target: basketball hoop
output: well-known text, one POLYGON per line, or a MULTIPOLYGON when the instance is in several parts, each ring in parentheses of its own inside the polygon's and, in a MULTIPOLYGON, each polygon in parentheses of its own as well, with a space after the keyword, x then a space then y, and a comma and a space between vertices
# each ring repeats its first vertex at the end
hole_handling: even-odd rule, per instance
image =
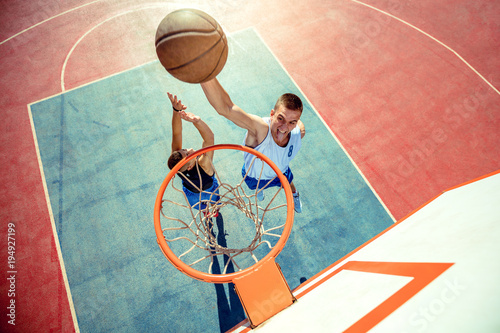
MULTIPOLYGON (((212 283, 233 283, 252 328, 257 326, 296 301, 275 259, 286 243, 291 232, 294 216, 294 206, 292 193, 288 180, 273 162, 266 156, 251 148, 230 144, 223 144, 203 148, 183 159, 168 173, 160 188, 156 199, 154 213, 154 222, 157 241, 164 255, 178 270, 195 279, 212 283), (183 165, 210 151, 214 151, 212 164, 215 179, 209 187, 203 185, 201 179, 197 185, 185 175, 177 177, 183 165), (256 185, 256 190, 250 190, 244 183, 250 179, 247 171, 240 171, 239 167, 235 169, 234 164, 240 166, 243 159, 240 152, 254 155, 247 170, 255 170, 251 175, 259 174, 258 178, 252 177, 252 189, 256 185), (212 272, 213 263, 220 255, 225 262, 223 272, 212 272), (271 167, 277 176, 271 180, 260 179, 266 166, 271 167), (184 188, 186 180, 196 193, 188 191, 184 188), (244 241, 232 243, 225 236, 244 241), (218 235, 216 237, 213 221, 215 217, 218 235), (181 177, 185 180, 184 185, 176 184, 181 177), (265 188, 267 201, 260 195, 265 188)), ((195 163, 194 170, 202 180, 199 163, 195 163)))
POLYGON ((294 211, 292 192, 287 179, 272 161, 268 157, 253 149, 239 145, 222 144, 203 148, 182 160, 168 174, 160 187, 156 200, 154 214, 154 221, 158 244, 166 257, 177 269, 191 277, 202 281, 214 283, 228 283, 256 269, 269 259, 276 257, 283 248, 290 234, 293 225, 294 211), (210 151, 214 151, 213 167, 218 184, 217 193, 208 193, 200 190, 200 199, 202 193, 209 194, 211 198, 202 210, 190 206, 185 194, 175 182, 175 177, 184 164, 210 151), (256 191, 249 190, 244 183, 247 174, 241 175, 240 168, 242 160, 241 151, 254 154, 254 161, 261 161, 262 169, 266 164, 273 169, 281 183, 281 187, 267 188, 264 180, 257 179, 260 183, 256 191), (249 229, 248 224, 255 223, 250 227, 255 235, 249 236, 248 245, 238 248, 218 243, 215 234, 213 218, 219 211, 225 218, 224 224, 240 223, 232 234, 236 234, 243 228, 249 229), (224 256, 226 264, 221 275, 211 272, 213 260, 218 256, 224 256), (257 193, 263 191, 262 187, 266 189, 266 195, 270 200, 260 202, 257 198, 257 193), (232 221, 228 222, 226 213, 228 209, 236 210, 239 216, 231 215, 232 221), (234 264, 235 272, 227 272, 228 263, 234 264), (238 165, 238 176, 234 175, 234 164, 238 165), (219 169, 230 161, 231 168, 219 169), (202 253, 199 258, 193 258, 193 252, 202 253), (273 223, 276 218, 282 222, 273 223), (267 254, 263 255, 264 249, 268 250, 267 254), (233 169, 231 176, 228 169, 233 169), (281 229, 281 235, 277 234, 281 229))

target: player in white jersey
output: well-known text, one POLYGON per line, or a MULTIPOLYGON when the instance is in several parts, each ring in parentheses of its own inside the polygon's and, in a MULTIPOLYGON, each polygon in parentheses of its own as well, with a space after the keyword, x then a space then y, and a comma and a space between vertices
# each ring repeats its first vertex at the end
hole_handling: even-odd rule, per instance
MULTIPOLYGON (((290 161, 300 149, 301 141, 305 134, 305 126, 300 120, 303 106, 299 97, 293 94, 283 94, 278 99, 268 118, 262 118, 256 115, 247 113, 238 106, 234 104, 228 94, 216 78, 200 84, 208 100, 217 112, 238 126, 247 130, 244 142, 246 146, 253 148, 265 154, 277 165, 290 182, 294 198, 295 211, 301 213, 302 207, 298 192, 293 182, 293 175, 288 165, 290 161)), ((256 189, 256 184, 249 179, 247 185, 252 189, 256 189)), ((270 186, 281 186, 277 177, 275 183, 270 186)), ((273 179, 275 175, 272 169, 268 179, 273 179)), ((250 177, 257 177, 252 170, 249 170, 250 177)), ((247 161, 242 168, 248 167, 247 161)), ((261 179, 261 183, 265 184, 266 182, 261 179)), ((258 194, 263 194, 261 190, 258 194)), ((262 195, 259 199, 263 199, 262 195)))

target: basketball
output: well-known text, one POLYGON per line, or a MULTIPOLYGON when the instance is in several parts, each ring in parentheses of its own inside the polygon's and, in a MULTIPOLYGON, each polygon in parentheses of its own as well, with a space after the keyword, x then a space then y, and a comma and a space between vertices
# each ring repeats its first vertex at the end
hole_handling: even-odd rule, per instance
POLYGON ((155 40, 156 50, 159 61, 172 76, 184 82, 191 83, 201 83, 207 81, 216 77, 223 68, 226 62, 228 54, 228 46, 226 37, 221 27, 216 20, 206 13, 202 11, 194 9, 181 9, 170 13, 161 21, 157 29, 155 40))

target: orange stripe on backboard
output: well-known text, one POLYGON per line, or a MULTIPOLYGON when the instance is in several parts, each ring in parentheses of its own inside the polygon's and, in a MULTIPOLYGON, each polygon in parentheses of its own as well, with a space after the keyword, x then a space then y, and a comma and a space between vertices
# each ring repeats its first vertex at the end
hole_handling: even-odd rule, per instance
MULTIPOLYGON (((312 285, 308 290, 295 297, 300 298, 341 271, 346 270, 371 273, 410 277, 414 278, 402 288, 384 301, 343 332, 346 333, 352 333, 367 332, 375 326, 419 292, 450 267, 454 264, 452 263, 418 263, 396 262, 379 262, 357 261, 349 261, 320 280, 312 285)), ((247 327, 240 331, 241 333, 250 331, 251 327, 247 327)), ((234 328, 243 326, 247 320, 245 320, 234 328)), ((234 329, 229 331, 231 333, 234 329)))
MULTIPOLYGON (((379 234, 312 277, 307 281, 293 290, 304 289, 299 293, 294 295, 299 299, 344 269, 351 270, 384 274, 415 277, 414 279, 401 289, 349 328, 346 332, 353 332, 368 331, 412 297, 446 270, 454 264, 452 263, 402 263, 380 262, 358 262, 354 261, 348 262, 334 271, 332 271, 319 280, 315 281, 319 276, 324 274, 340 263, 342 262, 389 231, 433 201, 444 193, 495 175, 500 173, 500 169, 483 176, 450 188, 437 195, 391 226, 379 234), (422 272, 418 271, 420 268, 422 272)), ((227 332, 232 332, 236 329, 248 324, 248 320, 246 319, 227 332)), ((240 333, 249 332, 252 328, 246 327, 240 333)))
POLYGON ((444 192, 450 191, 455 189, 478 181, 495 175, 500 173, 500 169, 495 171, 480 177, 464 183, 458 185, 448 189, 444 192))
MULTIPOLYGON (((324 269, 310 278, 305 282, 294 289, 293 292, 303 288, 323 274, 342 262, 346 260, 354 254, 362 249, 398 225, 405 220, 419 211, 444 193, 458 188, 498 174, 500 174, 500 169, 490 173, 466 182, 448 189, 437 195, 423 204, 400 220, 383 231, 368 241, 352 251, 335 262, 328 267, 324 269)), ((295 295, 298 299, 313 289, 326 280, 324 277, 323 279, 307 287, 308 288, 299 294, 301 295, 295 295)), ((330 277, 340 270, 337 270, 332 273, 327 276, 330 277)))
POLYGON ((372 262, 350 261, 341 267, 346 270, 411 277, 414 279, 407 284, 343 332, 345 333, 366 332, 375 326, 411 298, 424 288, 436 278, 454 264, 452 263, 413 263, 391 262, 372 262))

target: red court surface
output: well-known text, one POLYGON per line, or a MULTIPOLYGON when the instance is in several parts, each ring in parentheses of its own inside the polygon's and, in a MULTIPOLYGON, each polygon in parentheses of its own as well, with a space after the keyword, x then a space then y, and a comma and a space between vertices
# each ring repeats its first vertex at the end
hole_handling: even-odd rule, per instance
MULTIPOLYGON (((0 244, 0 261, 5 268, 8 261, 7 223, 15 224, 16 304, 16 326, 8 325, 3 314, 2 331, 73 332, 75 328, 64 282, 61 262, 57 252, 31 125, 27 108, 28 104, 155 60, 153 37, 158 23, 168 12, 181 7, 194 6, 211 13, 221 23, 228 34, 249 27, 254 27, 318 112, 395 219, 399 220, 430 199, 451 187, 500 169, 499 133, 500 129, 500 58, 500 3, 493 1, 365 1, 278 1, 215 1, 209 4, 193 1, 102 1, 47 2, 5 1, 0 2, 0 59, 1 83, 0 108, 2 115, 0 126, 1 172, 0 209, 3 240, 0 244)), ((2 309, 8 307, 8 269, 4 268, 0 296, 2 309)))

